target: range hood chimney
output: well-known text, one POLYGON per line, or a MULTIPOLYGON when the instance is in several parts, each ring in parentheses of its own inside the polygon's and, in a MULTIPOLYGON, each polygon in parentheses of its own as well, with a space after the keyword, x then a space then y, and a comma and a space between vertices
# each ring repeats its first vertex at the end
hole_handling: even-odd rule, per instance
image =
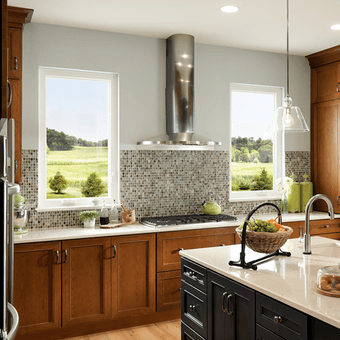
POLYGON ((194 133, 194 37, 190 35, 180 34, 175 34, 166 39, 166 135, 159 136, 154 138, 137 143, 139 149, 164 149, 197 150, 213 150, 215 145, 220 145, 222 143, 209 140, 194 133))

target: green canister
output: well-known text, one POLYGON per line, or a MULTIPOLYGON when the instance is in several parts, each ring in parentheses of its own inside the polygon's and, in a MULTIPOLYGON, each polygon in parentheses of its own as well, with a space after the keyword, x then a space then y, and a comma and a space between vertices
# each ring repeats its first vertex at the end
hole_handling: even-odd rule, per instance
POLYGON ((288 212, 293 213, 300 212, 300 183, 294 182, 293 183, 290 187, 290 192, 288 196, 288 212))
MULTIPOLYGON (((313 195, 313 184, 312 182, 308 182, 308 176, 306 173, 303 177, 305 178, 305 181, 301 183, 300 187, 301 193, 301 205, 300 209, 301 212, 305 212, 305 208, 308 202, 313 195)), ((312 212, 312 208, 311 206, 311 210, 312 212)))

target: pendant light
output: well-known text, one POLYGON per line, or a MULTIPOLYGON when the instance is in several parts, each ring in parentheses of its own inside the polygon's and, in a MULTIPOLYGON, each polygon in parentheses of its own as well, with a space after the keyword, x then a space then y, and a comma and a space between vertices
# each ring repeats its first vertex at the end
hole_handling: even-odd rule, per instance
POLYGON ((298 106, 292 106, 293 102, 290 96, 289 89, 289 0, 287 0, 287 75, 286 94, 282 106, 277 108, 274 115, 275 119, 275 123, 274 130, 282 130, 288 132, 308 132, 309 130, 305 120, 301 111, 298 106))

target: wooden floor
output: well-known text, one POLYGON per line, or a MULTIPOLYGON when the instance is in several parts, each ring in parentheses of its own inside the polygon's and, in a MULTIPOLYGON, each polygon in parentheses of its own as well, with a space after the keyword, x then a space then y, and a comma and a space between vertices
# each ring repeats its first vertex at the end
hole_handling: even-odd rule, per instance
POLYGON ((181 336, 181 320, 173 320, 159 323, 136 327, 119 330, 108 332, 100 333, 78 337, 69 338, 64 340, 134 340, 132 339, 141 340, 180 340, 181 336))

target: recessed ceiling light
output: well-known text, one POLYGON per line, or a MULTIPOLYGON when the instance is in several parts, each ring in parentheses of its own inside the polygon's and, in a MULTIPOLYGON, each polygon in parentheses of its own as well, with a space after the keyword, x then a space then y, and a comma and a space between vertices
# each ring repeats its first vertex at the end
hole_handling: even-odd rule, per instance
POLYGON ((233 13, 238 11, 239 9, 238 7, 229 5, 225 5, 227 6, 223 6, 219 9, 223 12, 228 13, 233 13))
POLYGON ((332 25, 330 28, 333 30, 340 30, 340 24, 334 24, 336 25, 332 25))

